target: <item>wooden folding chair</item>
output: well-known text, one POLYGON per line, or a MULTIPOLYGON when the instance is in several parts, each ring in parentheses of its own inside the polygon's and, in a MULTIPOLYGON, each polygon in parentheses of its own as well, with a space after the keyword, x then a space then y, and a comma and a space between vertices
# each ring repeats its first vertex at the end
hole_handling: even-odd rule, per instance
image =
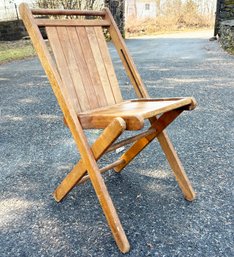
POLYGON ((157 138, 167 158, 185 198, 190 201, 194 200, 195 194, 186 175, 181 163, 165 131, 166 127, 172 122, 185 110, 193 110, 197 104, 192 97, 156 99, 149 98, 148 94, 111 14, 107 8, 101 11, 59 10, 31 9, 23 2, 20 6, 20 13, 37 53, 44 68, 64 116, 65 121, 73 136, 80 154, 81 159, 53 193, 57 202, 61 201, 72 189, 76 185, 90 179, 94 188, 118 247, 124 253, 129 252, 130 246, 104 182, 100 173, 113 168, 118 173, 137 156, 153 139, 157 138), (116 48, 125 69, 139 99, 129 100, 123 100, 102 29, 107 29, 116 48), (103 154, 130 143, 133 145, 116 161, 100 170, 97 163, 103 154), (151 125, 149 129, 135 136, 115 143, 116 139, 126 130, 141 130, 144 126, 144 122, 148 119, 151 125), (88 143, 84 129, 104 129, 102 133, 91 147, 88 143), (48 38, 52 51, 49 51, 38 27, 45 27, 48 38), (33 16, 41 15, 45 17, 38 18, 33 16))

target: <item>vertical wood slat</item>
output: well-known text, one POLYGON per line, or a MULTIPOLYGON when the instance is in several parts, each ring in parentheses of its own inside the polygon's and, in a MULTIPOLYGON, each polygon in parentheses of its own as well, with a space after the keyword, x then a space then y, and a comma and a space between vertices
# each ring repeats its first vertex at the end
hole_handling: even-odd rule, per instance
POLYGON ((67 64, 65 56, 64 57, 63 47, 60 43, 60 39, 56 28, 54 27, 47 27, 46 29, 51 46, 55 57, 59 72, 64 85, 67 90, 66 90, 69 97, 69 100, 75 109, 76 113, 80 112, 80 107, 77 96, 75 90, 73 86, 73 82, 71 78, 69 68, 67 64))
POLYGON ((81 51, 82 55, 82 58, 87 61, 86 62, 87 65, 86 70, 89 71, 89 74, 92 82, 93 88, 90 89, 92 90, 91 94, 96 93, 96 98, 98 102, 98 106, 96 107, 100 107, 107 106, 107 102, 104 91, 102 83, 96 64, 92 51, 87 34, 85 28, 86 27, 78 27, 80 28, 76 28, 77 36, 79 40, 80 44, 80 49, 78 46, 77 52, 81 51))
POLYGON ((106 72, 107 72, 112 90, 113 95, 116 103, 122 102, 122 97, 121 93, 117 79, 113 65, 109 52, 107 44, 105 39, 103 35, 103 31, 101 27, 96 27, 94 28, 96 35, 96 36, 98 43, 102 56, 103 62, 106 68, 106 72))
POLYGON ((103 62, 102 56, 100 51, 94 28, 88 27, 86 27, 86 30, 89 41, 93 54, 96 64, 97 69, 99 73, 99 77, 100 77, 105 94, 105 95, 108 105, 111 105, 115 103, 115 101, 111 87, 108 75, 106 71, 106 68, 103 62))
POLYGON ((75 53, 77 52, 76 49, 73 49, 74 44, 72 43, 73 37, 72 39, 73 32, 73 28, 69 27, 57 27, 57 31, 60 39, 60 42, 63 48, 64 56, 66 60, 68 68, 69 69, 71 78, 73 82, 73 87, 76 93, 76 96, 78 100, 80 106, 80 110, 86 109, 90 107, 91 106, 88 101, 87 98, 86 91, 84 87, 84 85, 86 81, 83 81, 82 73, 80 71, 80 66, 77 65, 77 59, 75 53))
MULTIPOLYGON (((88 68, 86 60, 81 48, 81 44, 75 27, 70 27, 72 28, 67 28, 69 32, 68 38, 69 38, 73 51, 74 57, 76 61, 76 65, 77 65, 80 71, 81 79, 84 86, 83 85, 84 94, 78 95, 79 101, 85 101, 84 105, 81 104, 81 107, 82 111, 89 109, 92 109, 97 107, 97 100, 96 95, 94 90, 92 89, 93 85, 88 68)), ((76 80, 76 84, 80 83, 76 80)))

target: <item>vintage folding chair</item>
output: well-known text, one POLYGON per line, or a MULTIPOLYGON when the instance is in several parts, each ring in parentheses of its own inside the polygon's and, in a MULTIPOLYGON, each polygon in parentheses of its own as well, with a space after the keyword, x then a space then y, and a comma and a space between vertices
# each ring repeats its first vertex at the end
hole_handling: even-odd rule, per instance
POLYGON ((195 198, 195 194, 178 157, 165 131, 166 127, 172 122, 185 110, 193 110, 197 104, 192 97, 155 99, 150 98, 143 83, 111 14, 107 8, 101 11, 60 10, 30 9, 24 2, 20 7, 20 13, 38 55, 48 77, 65 119, 67 125, 71 131, 81 156, 81 159, 54 192, 55 199, 59 202, 70 192, 75 185, 90 179, 94 188, 118 247, 124 253, 129 252, 130 246, 104 182, 102 178, 101 173, 112 168, 118 173, 137 156, 153 139, 157 138, 167 158, 185 198, 190 201, 195 198), (123 101, 122 97, 103 32, 103 28, 108 30, 129 78, 139 99, 123 101), (129 143, 133 145, 116 161, 102 169, 98 167, 97 161, 104 154, 129 143), (135 136, 116 143, 116 139, 126 130, 141 130, 144 126, 144 122, 148 119, 151 125, 149 129, 135 136), (92 146, 90 146, 84 133, 84 129, 104 129, 102 133, 92 146), (52 51, 49 51, 38 27, 45 27, 52 51), (43 15, 47 18, 38 18, 33 15, 43 15))

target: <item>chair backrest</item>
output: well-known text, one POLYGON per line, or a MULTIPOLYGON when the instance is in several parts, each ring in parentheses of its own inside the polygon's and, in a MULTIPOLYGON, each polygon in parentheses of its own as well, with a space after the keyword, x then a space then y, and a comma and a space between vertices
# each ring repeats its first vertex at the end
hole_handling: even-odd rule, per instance
POLYGON ((34 9, 30 10, 25 3, 20 6, 20 11, 36 50, 52 85, 53 89, 57 87, 62 91, 66 91, 66 96, 72 108, 73 108, 77 115, 81 112, 110 105, 121 102, 123 100, 110 55, 103 31, 103 27, 108 30, 114 43, 129 77, 139 97, 147 97, 147 93, 134 64, 128 53, 127 49, 111 14, 107 8, 102 11, 59 10, 34 9), (39 27, 45 27, 45 28, 52 51, 48 51, 47 47, 43 40, 39 27), (43 15, 47 18, 37 17, 32 15, 43 15), (80 16, 84 17, 81 20, 80 16))
POLYGON ((70 101, 73 105, 77 113, 98 108, 117 103, 122 101, 122 97, 106 42, 103 31, 102 25, 106 25, 106 23, 99 22, 102 20, 69 19, 43 19, 37 24, 45 27, 57 68, 64 86, 66 87, 70 101))
POLYGON ((106 43, 101 26, 86 26, 87 22, 83 22, 84 26, 58 26, 46 26, 46 31, 48 36, 60 76, 69 93, 69 97, 78 112, 89 110, 117 103, 122 101, 121 93, 106 43))

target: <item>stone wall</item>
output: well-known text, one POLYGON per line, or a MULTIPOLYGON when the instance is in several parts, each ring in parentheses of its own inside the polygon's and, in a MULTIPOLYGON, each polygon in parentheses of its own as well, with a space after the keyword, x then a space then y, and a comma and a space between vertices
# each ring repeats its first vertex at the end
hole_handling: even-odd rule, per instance
POLYGON ((220 25, 220 42, 223 48, 229 52, 233 54, 234 54, 234 20, 229 20, 227 21, 222 21, 220 25))
POLYGON ((214 33, 216 37, 217 34, 220 35, 220 26, 222 21, 234 19, 234 0, 217 0, 217 7, 216 16, 215 33, 214 33))
POLYGON ((22 20, 14 20, 12 21, 6 21, 0 22, 0 41, 8 41, 21 39, 23 37, 27 35, 27 33, 23 24, 22 20))
POLYGON ((234 0, 220 0, 220 16, 219 16, 221 21, 225 20, 234 19, 234 0))
POLYGON ((223 48, 231 53, 234 53, 234 0, 217 0, 216 25, 215 23, 215 36, 218 34, 220 42, 223 48))

